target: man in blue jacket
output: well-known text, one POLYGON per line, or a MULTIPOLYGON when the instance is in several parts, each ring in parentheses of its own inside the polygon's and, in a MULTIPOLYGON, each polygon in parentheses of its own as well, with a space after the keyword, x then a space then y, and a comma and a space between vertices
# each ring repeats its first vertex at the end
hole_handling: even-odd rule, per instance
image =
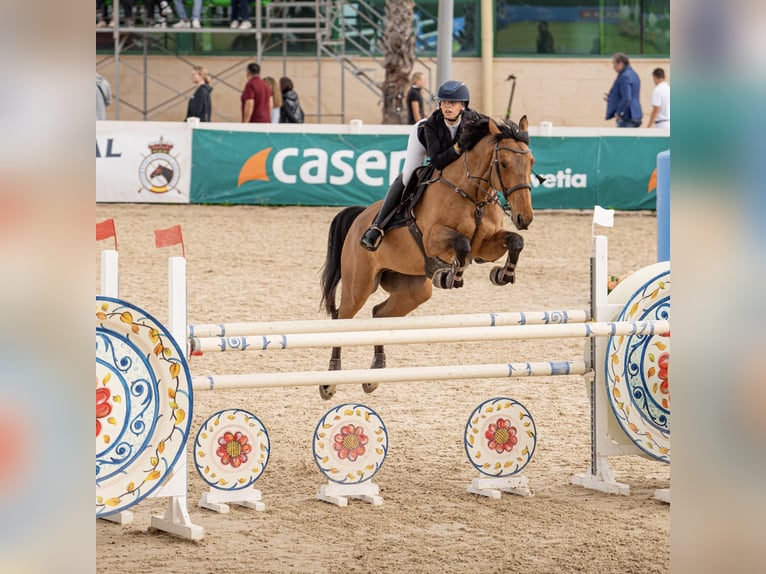
POLYGON ((605 97, 607 103, 606 120, 616 117, 616 127, 640 127, 642 118, 642 112, 639 99, 640 79, 634 70, 630 65, 628 57, 623 53, 615 53, 612 60, 613 68, 618 74, 610 91, 605 97))

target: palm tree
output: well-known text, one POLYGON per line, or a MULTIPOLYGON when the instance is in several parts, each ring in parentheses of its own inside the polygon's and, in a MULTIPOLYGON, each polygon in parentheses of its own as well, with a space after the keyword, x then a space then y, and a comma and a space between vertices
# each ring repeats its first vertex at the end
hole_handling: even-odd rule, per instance
POLYGON ((383 97, 383 105, 382 124, 395 124, 406 123, 407 117, 404 99, 407 91, 415 57, 415 37, 413 29, 413 20, 414 0, 385 0, 385 24, 383 36, 379 43, 379 48, 384 56, 385 79, 382 87, 383 97))

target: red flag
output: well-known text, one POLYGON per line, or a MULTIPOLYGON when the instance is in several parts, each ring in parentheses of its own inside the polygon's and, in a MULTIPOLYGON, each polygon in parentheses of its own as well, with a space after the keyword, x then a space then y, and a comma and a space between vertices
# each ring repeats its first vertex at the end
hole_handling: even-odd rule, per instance
POLYGON ((181 244, 183 256, 185 257, 185 247, 183 241, 181 227, 180 225, 176 225, 167 229, 163 229, 155 230, 155 244, 156 248, 161 248, 181 244))
POLYGON ((96 224, 96 241, 100 241, 112 237, 114 238, 114 242, 115 250, 117 250, 117 243, 115 227, 113 218, 111 218, 96 224))

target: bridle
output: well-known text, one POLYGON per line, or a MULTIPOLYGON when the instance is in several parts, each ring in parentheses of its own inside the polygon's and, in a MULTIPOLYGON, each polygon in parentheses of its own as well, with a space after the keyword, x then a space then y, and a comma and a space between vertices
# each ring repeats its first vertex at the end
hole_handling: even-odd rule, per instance
POLYGON ((507 151, 521 155, 531 154, 530 149, 520 150, 505 146, 499 146, 499 143, 496 143, 491 167, 490 165, 490 172, 494 167, 494 172, 500 184, 500 191, 491 182, 491 172, 490 175, 490 180, 488 181, 495 195, 500 192, 507 202, 509 196, 514 192, 523 189, 528 189, 531 191, 532 187, 531 183, 520 183, 510 188, 506 188, 502 178, 502 174, 499 167, 499 150, 507 151))

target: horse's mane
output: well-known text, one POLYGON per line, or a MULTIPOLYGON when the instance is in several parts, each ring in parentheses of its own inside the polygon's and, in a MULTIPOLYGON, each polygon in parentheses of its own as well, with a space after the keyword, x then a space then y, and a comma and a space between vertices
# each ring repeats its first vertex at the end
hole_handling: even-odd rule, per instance
POLYGON ((474 111, 471 115, 464 119, 465 123, 462 129, 459 141, 460 148, 471 150, 480 140, 489 134, 489 122, 492 121, 501 132, 493 137, 495 142, 510 138, 524 143, 529 144, 529 135, 527 131, 521 131, 518 125, 510 120, 496 121, 485 115, 474 111))

